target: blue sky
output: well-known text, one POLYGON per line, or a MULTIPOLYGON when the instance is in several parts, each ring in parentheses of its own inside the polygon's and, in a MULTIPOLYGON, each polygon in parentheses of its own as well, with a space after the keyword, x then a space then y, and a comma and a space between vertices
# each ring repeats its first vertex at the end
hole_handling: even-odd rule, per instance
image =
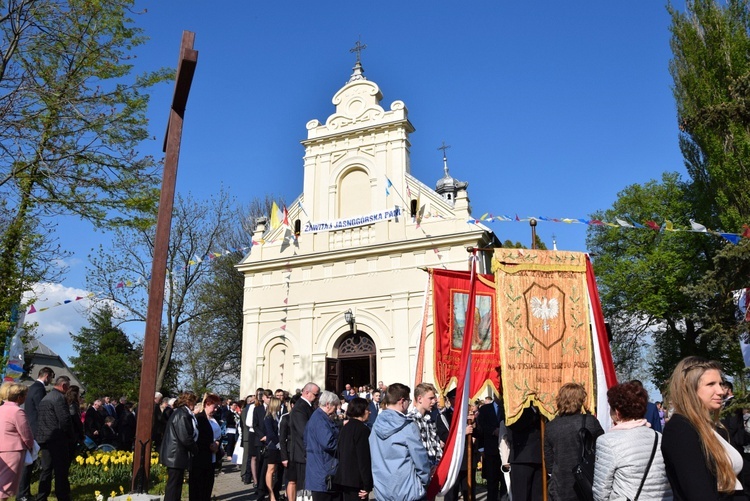
MULTIPOLYGON (((475 218, 484 213, 577 218, 610 207, 623 187, 659 177, 664 170, 685 172, 677 141, 676 115, 669 71, 669 17, 664 3, 648 0, 625 2, 392 2, 258 2, 232 1, 212 5, 196 0, 138 1, 134 19, 151 40, 137 51, 137 70, 176 65, 182 30, 195 31, 199 59, 186 113, 177 185, 178 191, 204 198, 224 187, 242 204, 271 192, 290 201, 302 192, 302 140, 306 138, 305 124, 313 118, 324 122, 334 109, 330 99, 349 77, 355 58, 349 51, 359 37, 368 47, 361 55, 366 77, 380 85, 385 109, 395 100, 404 100, 416 132, 411 135, 411 173, 432 187, 442 175, 442 153, 436 149, 446 141, 451 175, 469 183, 469 194, 475 218)), ((62 219, 60 223, 62 245, 73 253, 67 278, 40 295, 50 302, 85 293, 85 265, 91 248, 108 242, 108 234, 97 233, 78 221, 62 219)), ((67 331, 77 331, 83 323, 83 302, 57 307, 26 318, 38 321, 41 340, 67 358, 72 352, 67 331)), ((171 83, 153 90, 149 114, 154 140, 143 144, 142 152, 160 157, 172 89, 171 83)), ((559 249, 585 251, 586 226, 539 222, 538 233, 549 246, 554 233, 559 249)), ((499 238, 529 243, 528 223, 492 223, 499 238)))

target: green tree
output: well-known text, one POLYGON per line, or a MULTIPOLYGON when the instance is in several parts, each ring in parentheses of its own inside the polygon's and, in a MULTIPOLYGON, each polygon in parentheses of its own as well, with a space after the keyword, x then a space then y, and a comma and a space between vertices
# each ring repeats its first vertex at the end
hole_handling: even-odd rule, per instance
MULTIPOLYGON (((244 276, 236 270, 236 266, 246 254, 245 250, 230 253, 208 263, 211 279, 202 281, 197 288, 196 302, 201 304, 200 309, 206 313, 193 321, 184 335, 177 341, 176 352, 183 374, 183 383, 198 394, 209 389, 235 395, 239 388, 239 369, 241 364, 244 290, 244 276)), ((229 248, 244 249, 251 240, 253 226, 256 218, 269 215, 274 200, 284 206, 284 200, 267 194, 264 198, 255 198, 245 207, 239 207, 234 218, 223 230, 221 239, 229 248)))
POLYGON ((688 0, 684 12, 670 5, 673 59, 669 68, 674 80, 674 91, 680 131, 680 145, 688 172, 700 196, 696 199, 696 219, 728 231, 739 231, 743 224, 750 222, 750 59, 748 55, 750 51, 750 12, 748 0, 728 0, 721 4, 713 0, 688 0))
POLYGON ((139 346, 134 346, 125 333, 115 325, 115 320, 112 308, 107 304, 93 311, 89 317, 90 327, 82 327, 78 334, 71 334, 74 348, 78 355, 70 358, 74 368, 85 388, 88 402, 106 395, 116 399, 123 395, 133 400, 137 397, 139 387, 141 350, 139 346))
MULTIPOLYGON (((223 191, 216 196, 204 201, 196 200, 190 195, 184 196, 178 195, 175 200, 167 261, 167 269, 161 343, 156 384, 157 389, 166 389, 165 383, 170 370, 174 370, 174 350, 180 337, 187 334, 188 327, 210 311, 211 306, 196 300, 201 283, 213 280, 210 263, 221 258, 228 247, 223 237, 227 224, 236 219, 231 198, 223 191)), ((90 289, 102 291, 99 296, 104 301, 109 301, 118 306, 118 320, 122 322, 145 322, 148 302, 148 292, 152 261, 155 229, 121 228, 115 231, 112 245, 106 249, 101 247, 95 256, 91 256, 87 276, 87 284, 90 289)), ((213 356, 208 352, 202 352, 202 356, 213 356)))
POLYGON ((10 309, 33 282, 50 278, 52 260, 62 256, 44 252, 55 245, 52 222, 59 215, 75 215, 91 222, 96 226, 139 224, 153 217, 157 200, 158 162, 137 152, 138 145, 148 138, 146 114, 150 87, 171 77, 171 72, 164 70, 132 76, 131 52, 146 41, 130 17, 134 0, 10 0, 0 3, 0 128, 0 210, 0 289, 0 322, 7 322, 10 309))
MULTIPOLYGON (((502 244, 502 248, 513 248, 528 249, 527 246, 518 241, 513 242, 507 238, 502 244)), ((535 234, 535 238, 536 248, 539 250, 548 250, 546 245, 540 238, 538 234, 535 234)))
MULTIPOLYGON (((731 343, 711 325, 706 308, 696 301, 689 289, 714 268, 714 255, 727 243, 719 237, 703 234, 591 226, 587 238, 588 247, 594 257, 594 265, 603 305, 605 317, 618 320, 611 323, 615 339, 619 344, 613 353, 623 359, 614 361, 617 366, 626 361, 632 364, 649 332, 653 338, 654 353, 649 365, 656 386, 661 387, 678 360, 689 355, 699 355, 723 361, 726 370, 738 372, 742 366, 737 343, 731 343)), ((611 220, 630 217, 633 221, 666 220, 678 227, 689 226, 689 218, 694 217, 693 197, 690 185, 683 182, 677 174, 665 173, 660 182, 652 181, 642 185, 631 185, 618 194, 618 198, 611 209, 596 215, 596 219, 611 220)))

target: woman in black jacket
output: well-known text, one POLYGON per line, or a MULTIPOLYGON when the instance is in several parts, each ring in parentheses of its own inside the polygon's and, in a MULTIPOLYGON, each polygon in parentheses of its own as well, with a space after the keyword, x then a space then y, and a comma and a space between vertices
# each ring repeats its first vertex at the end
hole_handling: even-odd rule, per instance
POLYGON ((557 416, 546 425, 544 441, 544 453, 547 471, 551 473, 549 481, 549 500, 554 501, 576 501, 580 498, 574 490, 575 480, 573 474, 573 469, 580 461, 580 449, 579 430, 584 427, 592 434, 592 447, 597 438, 604 433, 602 428, 596 417, 582 413, 587 395, 585 388, 581 385, 576 383, 567 383, 560 388, 556 398, 557 416))
POLYGON ((219 405, 221 400, 216 394, 208 393, 205 397, 200 412, 195 414, 198 432, 197 445, 197 451, 193 458, 190 466, 189 485, 189 501, 210 501, 212 491, 214 483, 214 469, 215 455, 219 448, 219 443, 216 439, 209 418, 219 405))
POLYGON ((343 495, 343 501, 356 501, 367 498, 373 487, 373 483, 369 444, 368 439, 371 431, 365 424, 369 416, 368 403, 364 398, 356 397, 349 402, 346 413, 348 421, 341 430, 338 441, 338 451, 339 465, 333 481, 338 485, 343 495))
POLYGON ((673 412, 664 429, 661 448, 665 463, 667 475, 676 501, 739 500, 748 499, 742 491, 743 487, 737 477, 743 467, 743 458, 717 431, 718 426, 725 432, 719 421, 719 414, 722 407, 725 391, 722 385, 721 367, 717 362, 693 356, 684 359, 678 363, 670 379, 668 395, 673 412))
POLYGON ((280 471, 281 457, 279 433, 279 412, 281 408, 281 403, 279 399, 271 397, 269 401, 263 423, 265 438, 265 445, 264 462, 267 466, 265 480, 269 495, 269 501, 276 501, 276 496, 278 491, 275 487, 280 487, 280 482, 274 480, 274 475, 278 473, 278 480, 281 479, 282 472, 280 471))
POLYGON ((167 479, 165 490, 164 501, 180 501, 185 470, 190 466, 191 456, 198 452, 197 440, 198 436, 197 422, 193 413, 198 397, 190 391, 180 395, 175 403, 175 408, 166 426, 160 449, 159 460, 167 469, 167 479))

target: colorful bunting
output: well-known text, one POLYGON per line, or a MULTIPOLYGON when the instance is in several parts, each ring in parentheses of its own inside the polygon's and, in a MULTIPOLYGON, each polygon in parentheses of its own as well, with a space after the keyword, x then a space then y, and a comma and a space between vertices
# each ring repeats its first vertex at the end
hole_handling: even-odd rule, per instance
POLYGON ((73 299, 68 299, 61 301, 55 302, 52 306, 42 307, 37 309, 34 304, 30 305, 29 310, 25 313, 28 315, 36 313, 45 311, 55 307, 61 306, 72 303, 72 302, 79 301, 85 298, 90 298, 95 296, 95 293, 91 293, 86 296, 77 296, 73 299))
POLYGON ((471 219, 467 220, 467 224, 491 223, 495 221, 506 222, 510 221, 521 222, 527 222, 533 219, 540 221, 573 224, 580 224, 602 226, 606 226, 616 228, 628 228, 649 229, 659 232, 687 232, 704 233, 719 236, 736 245, 740 242, 742 238, 750 238, 750 225, 744 224, 742 233, 732 233, 710 230, 705 226, 690 219, 690 229, 676 228, 673 222, 666 219, 660 226, 655 220, 648 220, 641 224, 628 217, 629 221, 621 218, 615 218, 616 223, 609 222, 596 219, 572 218, 551 218, 542 216, 521 218, 516 214, 515 219, 506 215, 494 216, 486 212, 483 216, 478 219, 471 219))

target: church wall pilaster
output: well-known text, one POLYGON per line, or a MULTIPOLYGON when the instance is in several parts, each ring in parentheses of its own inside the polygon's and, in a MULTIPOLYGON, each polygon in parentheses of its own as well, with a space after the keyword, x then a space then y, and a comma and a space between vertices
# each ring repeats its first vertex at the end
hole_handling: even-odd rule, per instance
MULTIPOLYGON (((313 351, 314 338, 316 330, 315 323, 315 303, 311 302, 307 303, 301 303, 298 308, 299 314, 299 360, 295 362, 295 377, 296 385, 300 387, 310 381, 314 381, 319 384, 322 379, 317 379, 314 377, 316 369, 312 355, 313 351)), ((320 364, 324 372, 324 360, 320 364)))
MULTIPOLYGON (((257 354, 260 323, 260 315, 261 311, 259 307, 246 307, 244 310, 244 320, 242 343, 242 360, 256 360, 257 354)), ((241 368, 240 387, 240 394, 244 397, 252 392, 257 381, 261 380, 262 374, 259 375, 254 365, 242 364, 241 368)))

